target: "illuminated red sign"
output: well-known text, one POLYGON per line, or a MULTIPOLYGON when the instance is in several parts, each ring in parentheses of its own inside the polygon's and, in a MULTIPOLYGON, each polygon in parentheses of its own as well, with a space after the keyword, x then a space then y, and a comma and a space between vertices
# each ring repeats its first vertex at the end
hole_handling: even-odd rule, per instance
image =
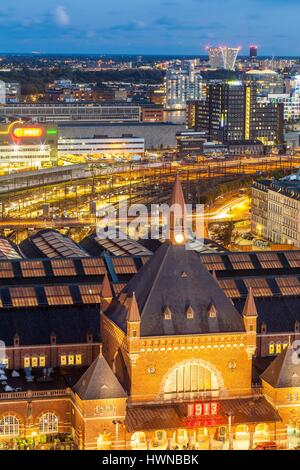
POLYGON ((187 427, 200 427, 219 426, 226 423, 226 419, 220 414, 220 402, 198 402, 187 405, 187 416, 183 423, 187 427))
POLYGON ((37 138, 42 137, 44 132, 43 128, 37 127, 17 127, 13 129, 13 136, 18 139, 25 138, 37 138))
POLYGON ((187 413, 187 417, 205 418, 210 417, 219 416, 220 414, 220 403, 216 402, 200 402, 198 403, 189 404, 188 406, 187 413))

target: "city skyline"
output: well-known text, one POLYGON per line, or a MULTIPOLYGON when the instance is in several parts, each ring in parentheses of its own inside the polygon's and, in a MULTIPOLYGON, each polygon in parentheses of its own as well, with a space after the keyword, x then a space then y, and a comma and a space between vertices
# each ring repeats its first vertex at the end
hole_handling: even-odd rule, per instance
POLYGON ((153 0, 152 4, 143 5, 136 0, 130 0, 126 5, 118 0, 100 7, 96 0, 77 1, 63 0, 54 3, 48 0, 44 0, 37 5, 33 0, 29 0, 21 6, 16 0, 12 0, 9 4, 0 6, 0 35, 2 52, 11 53, 23 52, 60 53, 147 54, 193 54, 204 55, 206 45, 227 44, 234 47, 238 46, 242 47, 241 54, 247 54, 249 44, 259 44, 261 55, 299 55, 297 13, 300 13, 300 6, 296 0, 245 0, 242 5, 236 0, 228 0, 220 16, 220 0, 163 0, 153 0), (234 28, 230 23, 233 17, 235 18, 234 28))

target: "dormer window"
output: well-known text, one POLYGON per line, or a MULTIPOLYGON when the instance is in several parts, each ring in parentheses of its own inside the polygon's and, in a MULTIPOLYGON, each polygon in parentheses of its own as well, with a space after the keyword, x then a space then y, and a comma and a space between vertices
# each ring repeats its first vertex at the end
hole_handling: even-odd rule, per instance
POLYGON ((189 306, 186 311, 186 318, 189 320, 194 319, 194 311, 192 307, 190 306, 189 306))
POLYGON ((164 311, 164 319, 167 320, 171 320, 172 318, 172 313, 169 307, 166 307, 164 311))
POLYGON ((208 308, 208 314, 209 318, 216 318, 217 316, 217 310, 214 304, 212 303, 211 303, 208 308))

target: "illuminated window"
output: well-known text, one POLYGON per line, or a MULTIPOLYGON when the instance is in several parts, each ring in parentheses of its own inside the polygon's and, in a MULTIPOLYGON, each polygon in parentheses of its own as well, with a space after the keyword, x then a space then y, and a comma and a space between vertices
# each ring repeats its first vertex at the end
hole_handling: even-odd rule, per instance
POLYGON ((272 341, 269 345, 269 355, 273 355, 275 352, 275 346, 273 342, 272 341))
POLYGON ((60 358, 60 365, 63 366, 67 365, 67 357, 66 355, 62 355, 60 358))
POLYGON ((31 307, 36 306, 38 305, 38 301, 37 301, 35 289, 30 287, 26 288, 20 288, 16 287, 14 288, 10 288, 9 290, 11 298, 12 304, 15 307, 31 307))
POLYGON ((31 362, 31 366, 35 368, 36 367, 38 367, 38 357, 34 356, 33 358, 32 356, 31 362))
POLYGON ((19 421, 16 417, 11 415, 6 415, 0 422, 0 436, 17 436, 19 435, 19 431, 20 425, 19 421))
POLYGON ((4 365, 4 368, 9 368, 9 359, 7 357, 3 357, 0 361, 0 363, 3 367, 4 365))
POLYGON ((82 356, 81 354, 77 354, 75 358, 76 364, 77 365, 81 365, 82 363, 82 356))
POLYGON ((57 433, 58 431, 58 417, 53 413, 48 412, 42 415, 39 421, 39 432, 42 434, 50 434, 57 433))
POLYGON ((24 360, 24 368, 29 368, 31 365, 30 357, 25 357, 24 360))
POLYGON ((74 355, 68 355, 68 365, 74 365, 74 355))
POLYGON ((206 391, 210 391, 217 387, 216 381, 209 370, 205 368, 201 365, 196 363, 189 363, 180 366, 171 372, 171 373, 167 379, 164 389, 165 394, 178 393, 195 392, 206 391))
POLYGON ((73 304, 73 300, 68 286, 46 286, 45 288, 45 292, 47 299, 49 305, 71 305, 73 304))
POLYGON ((282 351, 282 345, 281 343, 277 343, 276 346, 276 354, 280 354, 282 351))
POLYGON ((41 367, 45 367, 46 365, 46 357, 44 356, 40 356, 39 359, 39 366, 41 367))

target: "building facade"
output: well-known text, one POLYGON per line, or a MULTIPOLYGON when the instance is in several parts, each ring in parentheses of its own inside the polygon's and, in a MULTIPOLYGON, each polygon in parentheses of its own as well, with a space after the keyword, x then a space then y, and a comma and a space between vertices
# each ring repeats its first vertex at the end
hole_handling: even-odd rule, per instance
MULTIPOLYGON (((258 444, 273 441, 280 447, 296 445, 299 438, 299 364, 290 361, 295 351, 292 342, 300 337, 299 306, 300 283, 299 278, 300 252, 270 253, 209 253, 200 255, 186 248, 187 238, 184 230, 182 217, 172 214, 170 239, 159 247, 154 254, 137 249, 137 245, 124 240, 123 246, 129 256, 115 256, 113 249, 120 250, 121 242, 94 237, 79 246, 54 231, 39 232, 21 246, 14 259, 1 260, 0 317, 1 342, 0 442, 3 449, 30 445, 40 448, 51 448, 58 445, 92 450, 129 449, 248 449, 258 444), (88 251, 97 247, 101 257, 92 257, 88 251)), ((186 211, 182 187, 177 179, 170 201, 186 211)))
POLYGON ((299 192, 300 188, 299 179, 299 175, 294 175, 294 177, 288 177, 282 180, 269 180, 259 181, 254 184, 252 190, 252 229, 253 233, 261 236, 275 243, 292 245, 298 248, 300 247, 300 203, 299 192))
POLYGON ((214 140, 223 143, 229 141, 243 141, 256 140, 260 141, 267 146, 273 146, 283 144, 283 108, 282 104, 274 104, 261 102, 257 96, 256 88, 244 85, 241 81, 225 82, 207 84, 206 99, 202 101, 188 102, 187 121, 188 127, 197 131, 203 131, 208 135, 210 140, 214 140))
POLYGON ((139 105, 125 103, 99 104, 92 103, 86 104, 52 104, 31 104, 7 105, 0 110, 0 114, 4 117, 8 118, 17 117, 25 117, 37 122, 44 123, 52 123, 73 121, 96 122, 140 122, 141 118, 141 110, 139 105))
POLYGON ((119 158, 126 159, 130 159, 135 156, 143 157, 145 152, 145 140, 128 134, 127 136, 117 137, 114 138, 106 136, 94 136, 94 138, 85 138, 81 139, 71 138, 69 139, 59 138, 58 143, 58 157, 75 156, 80 156, 86 159, 115 159, 119 158))
POLYGON ((225 46, 221 46, 219 47, 211 47, 207 48, 208 53, 209 57, 209 64, 211 68, 216 69, 234 70, 237 58, 240 48, 232 48, 225 46))
POLYGON ((193 62, 189 62, 188 66, 176 67, 172 67, 167 70, 165 82, 165 106, 167 110, 181 110, 186 109, 186 104, 188 100, 197 100, 202 98, 203 92, 203 80, 200 72, 195 70, 195 66, 193 62))

